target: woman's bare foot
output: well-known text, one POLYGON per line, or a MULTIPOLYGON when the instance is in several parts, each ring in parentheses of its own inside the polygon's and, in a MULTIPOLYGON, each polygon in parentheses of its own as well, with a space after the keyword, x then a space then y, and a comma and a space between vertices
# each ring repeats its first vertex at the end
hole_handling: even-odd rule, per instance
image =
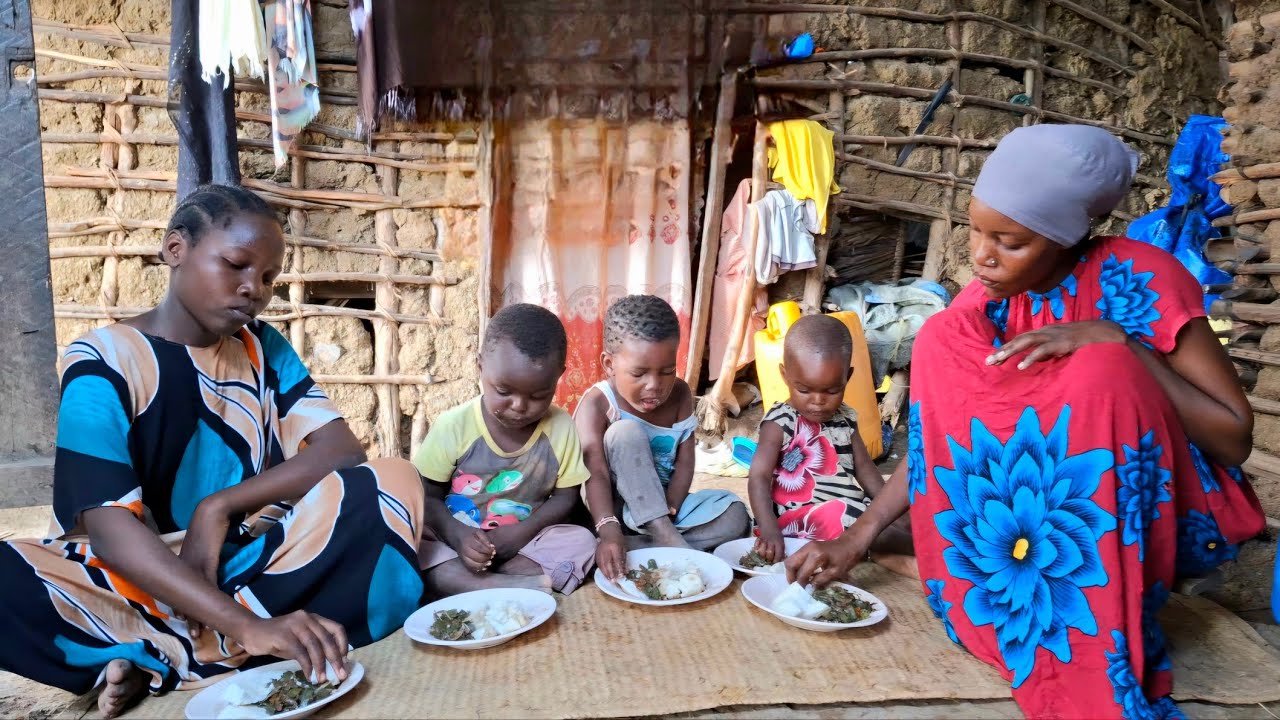
POLYGON ((98 696, 98 708, 104 718, 114 718, 130 707, 142 694, 147 686, 145 673, 128 660, 116 659, 108 664, 105 674, 106 685, 98 696))

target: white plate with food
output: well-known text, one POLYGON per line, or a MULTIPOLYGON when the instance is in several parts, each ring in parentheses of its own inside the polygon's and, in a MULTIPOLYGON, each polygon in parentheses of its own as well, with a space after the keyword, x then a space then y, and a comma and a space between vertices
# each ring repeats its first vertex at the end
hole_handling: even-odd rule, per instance
POLYGON ((601 570, 597 569, 594 577, 596 586, 610 596, 631 603, 650 606, 671 606, 701 601, 714 596, 730 585, 733 579, 733 570, 729 564, 711 554, 690 549, 657 547, 627 552, 627 575, 617 583, 607 578, 601 570))
POLYGON ((750 578, 742 584, 742 593, 747 600, 757 607, 777 617, 789 625, 808 630, 826 632, 870 626, 883 621, 888 615, 886 606, 875 596, 857 587, 843 583, 833 583, 816 592, 811 586, 803 587, 796 583, 787 584, 785 576, 765 575, 750 578))
MULTIPOLYGON (((726 542, 715 549, 713 554, 728 564, 735 570, 750 576, 777 574, 786 574, 782 561, 769 564, 753 552, 756 540, 753 536, 726 542)), ((789 557, 811 541, 807 539, 786 537, 784 541, 785 557, 789 557)))
POLYGON ((555 613, 557 606, 555 599, 549 594, 534 590, 513 588, 494 588, 455 595, 426 605, 411 615, 404 624, 404 632, 413 640, 427 644, 462 650, 473 650, 487 648, 502 644, 541 625, 555 613))
POLYGON ((330 684, 336 679, 330 670, 326 671, 330 682, 317 686, 304 680, 297 661, 289 660, 259 667, 234 674, 202 690, 189 701, 185 708, 185 717, 191 720, 247 720, 262 719, 281 720, 306 717, 348 693, 360 683, 364 675, 364 668, 360 663, 352 661, 345 680, 336 685, 330 684))

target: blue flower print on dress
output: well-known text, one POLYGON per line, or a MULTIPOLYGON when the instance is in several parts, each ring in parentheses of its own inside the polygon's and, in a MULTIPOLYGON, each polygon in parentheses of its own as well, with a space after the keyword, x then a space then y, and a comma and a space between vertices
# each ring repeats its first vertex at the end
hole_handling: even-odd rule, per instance
POLYGON ((1213 474, 1213 466, 1204 455, 1194 442, 1188 444, 1192 453, 1192 464, 1196 466, 1196 473, 1201 481, 1201 488, 1205 492, 1222 492, 1222 487, 1217 480, 1217 475, 1213 474))
POLYGON ((1177 570, 1181 575, 1201 575, 1213 569, 1224 562, 1235 559, 1238 552, 1237 546, 1228 543, 1222 535, 1216 520, 1210 516, 1191 509, 1185 516, 1178 518, 1177 570))
POLYGON ((1121 716, 1127 720, 1166 720, 1172 718, 1185 718, 1185 716, 1170 699, 1164 697, 1154 703, 1147 699, 1143 687, 1134 674, 1130 660, 1128 644, 1123 634, 1118 630, 1112 630, 1111 636, 1115 644, 1115 652, 1103 650, 1108 665, 1107 674, 1113 688, 1114 701, 1121 707, 1121 716))
POLYGON ((1167 647, 1167 640, 1158 618, 1159 612, 1169 600, 1170 592, 1163 581, 1157 581, 1144 593, 1141 618, 1143 638, 1143 649, 1147 667, 1160 671, 1172 670, 1172 664, 1167 647))
POLYGON ((910 501, 914 503, 917 494, 924 495, 927 491, 927 469, 923 446, 923 437, 922 422, 920 416, 920 402, 912 402, 909 408, 908 427, 908 484, 910 501))
POLYGON ((1125 545, 1137 544, 1139 560, 1144 560, 1147 534, 1154 521, 1160 517, 1159 504, 1173 500, 1167 487, 1173 473, 1159 465, 1164 448, 1156 442, 1154 431, 1148 431, 1140 440, 1136 449, 1124 444, 1125 463, 1115 468, 1119 484, 1117 492, 1117 513, 1124 522, 1122 540, 1125 545))
POLYGON ((926 581, 929 592, 927 599, 929 606, 936 617, 940 619, 949 638, 954 643, 962 645, 956 633, 953 625, 949 617, 949 610, 953 607, 953 603, 945 601, 942 596, 945 581, 937 579, 931 579, 926 581))
POLYGON ((996 326, 997 332, 997 336, 993 341, 993 347, 1002 347, 1007 330, 1009 315, 1009 298, 997 301, 993 300, 988 301, 985 306, 985 313, 988 318, 996 326))
POLYGON ((1077 293, 1077 280, 1074 274, 1068 276, 1061 284, 1046 293, 1037 293, 1029 290, 1026 295, 1032 300, 1031 315, 1038 315, 1043 309, 1046 302, 1048 303, 1052 317, 1057 320, 1061 320, 1065 313, 1065 302, 1063 298, 1064 291, 1071 297, 1075 297, 1077 293))
POLYGON ((1161 316, 1154 306, 1161 295, 1147 286, 1154 276, 1153 272, 1134 273, 1132 259, 1121 262, 1114 254, 1103 263, 1099 276, 1102 295, 1096 306, 1102 312, 1101 319, 1114 321, 1129 335, 1137 337, 1154 337, 1153 325, 1161 316))
POLYGON ((1007 443, 1001 443, 976 417, 971 424, 971 450, 948 437, 954 469, 935 467, 934 476, 953 507, 934 516, 940 534, 953 545, 944 550, 944 561, 954 577, 974 583, 964 596, 963 609, 974 626, 993 625, 999 649, 1008 669, 1014 673, 1013 688, 1019 687, 1034 671, 1037 647, 1044 647, 1064 663, 1071 660, 1068 629, 1096 636, 1097 624, 1082 589, 1107 585, 1108 577, 1098 551, 1098 539, 1118 526, 1116 518, 1093 501, 1103 475, 1114 468, 1113 452, 1101 448, 1068 455, 1068 431, 1072 408, 1066 405, 1046 437, 1034 407, 1025 409, 1007 443))

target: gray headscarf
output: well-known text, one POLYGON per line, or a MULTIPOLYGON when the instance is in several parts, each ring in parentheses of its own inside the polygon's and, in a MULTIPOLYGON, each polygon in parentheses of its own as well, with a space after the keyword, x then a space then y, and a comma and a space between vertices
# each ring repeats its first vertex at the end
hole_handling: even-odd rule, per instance
POLYGON ((1104 129, 1083 125, 1039 124, 1015 129, 1002 140, 986 161, 976 181, 973 196, 1001 214, 1064 247, 1073 247, 1088 235, 1091 219, 1110 213, 1127 194, 1138 165, 1138 155, 1104 129))

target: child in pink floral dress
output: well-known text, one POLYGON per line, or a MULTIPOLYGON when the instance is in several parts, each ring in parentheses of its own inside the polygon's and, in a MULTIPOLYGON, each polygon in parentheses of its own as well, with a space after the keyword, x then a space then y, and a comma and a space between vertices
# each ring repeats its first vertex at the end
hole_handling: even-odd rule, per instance
POLYGON ((883 478, 858 433, 856 412, 842 402, 850 374, 852 339, 844 324, 828 315, 805 316, 792 326, 786 337, 781 372, 790 392, 787 402, 776 404, 765 416, 760 425, 758 447, 751 466, 748 486, 750 502, 757 525, 756 551, 771 563, 784 558, 783 536, 833 541, 864 512, 871 497, 883 486, 883 478))

